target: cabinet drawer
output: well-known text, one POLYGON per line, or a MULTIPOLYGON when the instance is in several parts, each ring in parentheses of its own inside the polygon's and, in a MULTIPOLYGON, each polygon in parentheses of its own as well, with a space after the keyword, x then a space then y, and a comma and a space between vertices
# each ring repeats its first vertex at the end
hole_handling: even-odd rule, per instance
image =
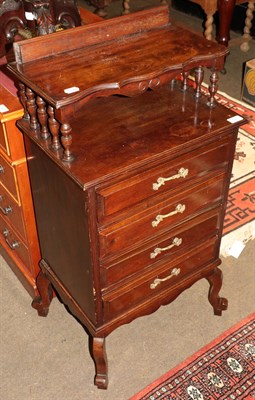
POLYGON ((173 263, 172 262, 167 265, 164 265, 164 269, 158 270, 141 278, 133 283, 134 284, 122 288, 117 291, 113 291, 103 296, 105 321, 112 319, 118 315, 125 312, 135 306, 149 299, 157 301, 157 295, 161 292, 168 289, 171 290, 176 285, 181 286, 181 281, 189 275, 194 274, 207 265, 215 259, 215 239, 211 239, 202 247, 196 249, 180 259, 173 263))
POLYGON ((100 222, 106 217, 128 207, 132 206, 145 199, 177 188, 181 190, 186 187, 190 180, 195 177, 199 177, 204 175, 210 170, 223 168, 228 165, 229 151, 229 141, 225 140, 216 146, 215 143, 205 150, 199 149, 190 154, 183 156, 181 160, 178 158, 162 165, 158 168, 152 169, 120 183, 104 189, 98 190, 97 200, 98 204, 98 218, 100 222))
POLYGON ((15 168, 12 166, 0 155, 0 179, 2 184, 11 195, 18 201, 19 201, 18 192, 16 184, 17 180, 15 168))
POLYGON ((5 218, 22 236, 26 241, 26 236, 24 224, 23 219, 22 208, 17 203, 7 192, 4 188, 5 187, 0 186, 0 213, 4 219, 5 218))
POLYGON ((144 212, 122 221, 115 225, 104 228, 99 232, 100 248, 100 254, 101 258, 122 250, 126 252, 129 247, 138 245, 142 241, 149 241, 160 234, 165 232, 186 220, 194 217, 205 210, 211 205, 219 203, 222 198, 224 187, 224 175, 214 180, 207 181, 189 191, 185 192, 181 195, 171 198, 144 212))
POLYGON ((140 273, 142 273, 145 268, 150 269, 155 269, 163 262, 167 262, 174 261, 175 258, 188 249, 190 249, 194 246, 218 234, 220 218, 220 208, 211 212, 198 217, 178 229, 171 231, 168 235, 160 236, 156 242, 155 240, 148 246, 144 246, 131 254, 129 253, 121 259, 106 262, 106 265, 102 265, 101 272, 101 283, 103 288, 105 288, 118 283, 125 278, 135 276, 140 273))
POLYGON ((27 248, 23 242, 21 240, 15 233, 13 230, 2 217, 0 214, 0 237, 1 241, 13 258, 18 257, 24 264, 29 270, 30 268, 30 261, 29 252, 27 248))

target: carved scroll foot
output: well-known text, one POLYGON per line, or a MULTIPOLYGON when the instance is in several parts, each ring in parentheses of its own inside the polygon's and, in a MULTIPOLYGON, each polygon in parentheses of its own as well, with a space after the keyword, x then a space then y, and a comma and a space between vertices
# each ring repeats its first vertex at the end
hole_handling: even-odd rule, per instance
POLYGON ((222 316, 222 311, 226 310, 228 306, 228 300, 224 298, 219 296, 219 292, 221 288, 222 284, 222 273, 220 269, 216 268, 213 273, 213 274, 208 277, 207 278, 208 281, 210 285, 209 296, 208 296, 210 304, 212 305, 214 312, 215 316, 216 315, 222 316))
POLYGON ((89 338, 90 344, 90 352, 95 364, 96 373, 94 382, 96 386, 100 389, 107 389, 108 383, 108 368, 106 351, 105 346, 105 338, 99 338, 91 337, 89 338))
POLYGON ((41 316, 46 317, 48 313, 50 304, 53 297, 53 292, 52 287, 50 282, 42 271, 38 274, 37 281, 37 285, 40 296, 36 297, 33 301, 32 303, 32 307, 37 310, 39 316, 41 316))

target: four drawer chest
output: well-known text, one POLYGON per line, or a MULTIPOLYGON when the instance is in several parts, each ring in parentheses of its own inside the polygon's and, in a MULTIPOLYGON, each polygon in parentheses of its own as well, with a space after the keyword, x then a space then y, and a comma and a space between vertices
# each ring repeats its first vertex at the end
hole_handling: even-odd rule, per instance
POLYGON ((38 296, 36 280, 40 270, 38 265, 41 257, 40 253, 35 219, 29 178, 23 136, 19 129, 16 126, 17 120, 21 118, 24 112, 20 103, 16 95, 3 86, 0 86, 1 109, 0 114, 0 241, 1 253, 29 293, 33 299, 38 296))
POLYGON ((17 43, 15 48, 16 62, 8 66, 20 81, 20 97, 25 109, 24 118, 17 123, 24 136, 42 256, 37 284, 40 294, 33 304, 40 315, 47 315, 52 296, 52 285, 70 310, 86 328, 90 338, 92 355, 96 366, 95 384, 100 388, 107 388, 108 381, 105 339, 114 329, 173 301, 178 295, 200 279, 205 278, 209 281, 209 300, 217 316, 227 309, 227 300, 219 295, 222 283, 219 251, 229 184, 238 128, 245 121, 215 102, 214 97, 217 90, 217 70, 221 70, 227 52, 225 48, 176 27, 170 21, 167 7, 162 7, 102 22, 91 27, 78 28, 69 34, 70 50, 61 49, 65 32, 44 38, 42 47, 42 39, 17 43), (202 95, 203 67, 212 68, 208 96, 202 95), (187 77, 192 73, 194 77, 194 84, 190 85, 187 77), (44 53, 46 47, 54 56, 44 53))

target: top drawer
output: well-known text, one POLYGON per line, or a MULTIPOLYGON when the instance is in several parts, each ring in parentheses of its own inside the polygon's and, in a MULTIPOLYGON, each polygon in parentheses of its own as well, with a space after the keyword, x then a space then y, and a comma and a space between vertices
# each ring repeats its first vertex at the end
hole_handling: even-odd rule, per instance
POLYGON ((22 117, 24 112, 21 104, 16 94, 10 92, 4 85, 6 78, 4 71, 0 71, 1 76, 0 95, 2 106, 0 110, 0 150, 13 160, 16 160, 24 156, 24 152, 23 137, 21 133, 16 126, 16 121, 22 117))
POLYGON ((154 168, 109 187, 97 190, 98 217, 100 223, 107 217, 119 211, 136 204, 145 199, 168 191, 177 189, 180 190, 184 188, 191 179, 202 177, 210 170, 226 168, 228 163, 230 147, 230 142, 229 138, 224 138, 221 142, 213 143, 206 148, 200 148, 195 151, 174 160, 171 160, 167 163, 162 164, 158 167, 154 168))
POLYGON ((7 137, 4 125, 3 123, 0 123, 0 147, 8 156, 10 152, 9 150, 8 147, 7 137))
POLYGON ((19 159, 25 157, 25 152, 23 138, 22 133, 17 129, 16 125, 16 118, 5 122, 1 121, 0 126, 0 148, 13 162, 19 159))

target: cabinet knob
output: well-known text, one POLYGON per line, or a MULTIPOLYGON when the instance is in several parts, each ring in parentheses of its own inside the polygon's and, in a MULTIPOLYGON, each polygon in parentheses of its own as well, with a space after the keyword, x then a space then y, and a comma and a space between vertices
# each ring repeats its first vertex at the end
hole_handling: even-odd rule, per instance
MULTIPOLYGON (((0 208, 1 212, 5 215, 10 214, 12 212, 12 208, 9 204, 9 206, 3 207, 0 206, 0 208)), ((0 195, 0 201, 3 201, 3 196, 0 195)))
POLYGON ((4 168, 1 164, 0 166, 0 174, 3 174, 4 172, 4 168))
POLYGON ((13 250, 14 250, 20 246, 20 243, 19 242, 15 240, 11 242, 8 238, 9 234, 9 231, 6 227, 3 232, 3 234, 5 238, 5 240, 9 247, 13 250))

